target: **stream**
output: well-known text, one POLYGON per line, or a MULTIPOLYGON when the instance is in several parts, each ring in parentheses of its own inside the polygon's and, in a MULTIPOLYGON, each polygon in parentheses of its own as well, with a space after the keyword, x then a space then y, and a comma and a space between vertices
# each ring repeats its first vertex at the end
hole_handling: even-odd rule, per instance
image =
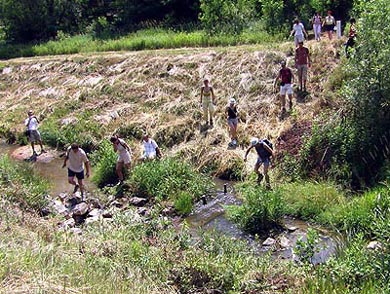
POLYGON ((282 219, 282 225, 285 229, 283 231, 263 239, 256 239, 254 236, 244 232, 239 226, 228 219, 225 213, 224 206, 229 205, 240 205, 241 201, 235 197, 234 183, 224 182, 216 180, 217 189, 214 195, 196 203, 194 210, 186 219, 190 227, 194 229, 202 228, 208 230, 212 230, 230 237, 246 241, 251 248, 258 254, 262 254, 270 252, 275 259, 279 258, 283 259, 298 260, 294 253, 294 248, 299 240, 306 241, 308 229, 311 228, 317 231, 319 235, 318 241, 314 255, 311 260, 313 264, 323 263, 336 253, 336 250, 343 244, 342 237, 318 226, 314 226, 302 220, 286 217, 282 219))
MULTIPOLYGON (((251 248, 256 252, 260 254, 270 252, 275 259, 280 258, 285 259, 296 260, 293 248, 296 246, 297 241, 301 239, 305 241, 307 237, 307 232, 309 228, 315 229, 319 234, 319 238, 315 253, 312 259, 313 264, 323 263, 333 255, 334 255, 338 247, 343 244, 342 237, 317 226, 313 226, 304 221, 288 217, 285 217, 282 221, 283 231, 263 239, 254 238, 254 236, 246 233, 236 224, 229 220, 226 216, 224 206, 229 205, 240 205, 241 201, 235 196, 234 183, 215 179, 216 189, 212 194, 195 204, 193 212, 185 219, 195 234, 199 228, 216 231, 232 238, 246 241, 251 248)), ((30 161, 36 171, 50 182, 50 193, 52 197, 65 193, 70 194, 74 187, 67 183, 67 174, 66 169, 62 169, 63 160, 60 153, 54 150, 48 150, 48 152, 40 155, 35 158, 31 157, 31 146, 25 146, 11 145, 1 142, 0 147, 1 154, 8 154, 12 159, 30 161)), ((85 181, 87 191, 92 191, 96 189, 95 185, 88 178, 85 181)))

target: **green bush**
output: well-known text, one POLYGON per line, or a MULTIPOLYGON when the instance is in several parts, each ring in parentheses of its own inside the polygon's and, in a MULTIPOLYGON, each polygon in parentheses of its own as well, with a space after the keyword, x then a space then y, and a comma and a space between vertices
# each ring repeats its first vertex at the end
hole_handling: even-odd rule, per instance
POLYGON ((107 140, 103 140, 99 145, 98 150, 91 154, 91 161, 94 166, 93 169, 93 176, 92 180, 100 189, 108 184, 112 184, 116 182, 118 178, 117 177, 115 169, 117 158, 117 156, 113 149, 112 144, 107 140))
POLYGON ((211 180, 205 176, 196 172, 194 168, 188 164, 177 159, 169 158, 165 158, 162 160, 149 161, 136 166, 132 171, 129 180, 127 181, 130 186, 133 193, 144 197, 154 197, 160 200, 165 199, 170 199, 175 200, 179 192, 186 191, 195 199, 197 199, 213 186, 211 180))
POLYGON ((182 191, 177 195, 177 197, 174 201, 174 207, 179 214, 184 215, 185 215, 189 214, 192 210, 193 205, 193 201, 192 197, 188 192, 182 191))
POLYGON ((11 161, 7 155, 0 156, 0 191, 1 197, 17 203, 24 209, 32 209, 39 211, 48 205, 47 197, 49 186, 48 182, 35 174, 32 166, 26 163, 19 163, 17 164, 11 161))
POLYGON ((237 186, 237 193, 245 200, 241 206, 229 206, 227 210, 230 218, 241 226, 245 230, 253 234, 264 233, 264 231, 274 228, 280 225, 280 219, 283 215, 284 211, 284 206, 281 195, 280 190, 270 191, 260 186, 256 186, 248 182, 237 186))

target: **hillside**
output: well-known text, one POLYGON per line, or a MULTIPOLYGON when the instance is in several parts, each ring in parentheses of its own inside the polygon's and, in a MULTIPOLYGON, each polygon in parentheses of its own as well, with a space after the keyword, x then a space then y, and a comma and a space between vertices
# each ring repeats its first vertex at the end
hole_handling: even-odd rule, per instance
POLYGON ((60 146, 81 139, 87 141, 92 150, 96 147, 100 140, 116 132, 127 138, 138 155, 140 151, 139 141, 141 132, 148 131, 163 148, 165 153, 179 153, 199 167, 212 171, 217 175, 231 176, 235 163, 242 162, 243 149, 225 150, 229 141, 223 110, 230 97, 235 96, 240 107, 239 141, 245 145, 251 136, 269 137, 276 142, 281 133, 291 128, 296 122, 305 120, 310 121, 321 112, 323 106, 329 104, 329 97, 324 88, 332 71, 337 65, 336 52, 341 42, 330 44, 325 39, 321 43, 312 42, 308 44, 312 53, 313 65, 309 72, 309 82, 308 91, 312 93, 303 99, 294 99, 294 111, 282 122, 278 117, 280 108, 276 93, 273 88, 273 81, 280 67, 279 62, 286 58, 292 67, 293 47, 291 43, 278 44, 274 47, 246 46, 226 48, 188 49, 61 56, 38 58, 23 58, 6 61, 1 64, 2 70, 0 77, 0 121, 2 134, 20 134, 24 128, 22 123, 28 109, 32 108, 41 120, 41 130, 47 145, 60 146), (208 77, 215 90, 217 109, 215 127, 207 130, 200 128, 201 112, 199 101, 200 88, 204 77, 208 77), (58 133, 66 137, 58 141, 58 133))

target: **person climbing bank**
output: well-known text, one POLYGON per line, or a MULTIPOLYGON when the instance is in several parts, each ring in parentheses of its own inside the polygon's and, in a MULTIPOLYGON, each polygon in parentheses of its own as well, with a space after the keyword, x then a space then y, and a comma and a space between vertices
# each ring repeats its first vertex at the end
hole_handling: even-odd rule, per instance
POLYGON ((267 139, 260 140, 254 136, 250 141, 250 146, 247 150, 245 154, 244 161, 247 162, 247 157, 252 148, 256 150, 258 157, 254 167, 254 171, 257 175, 257 182, 260 183, 264 176, 266 183, 266 187, 270 189, 270 181, 268 171, 271 161, 271 156, 273 156, 273 152, 271 143, 267 139), (262 164, 263 166, 263 174, 258 170, 262 164))
POLYGON ((112 144, 114 151, 118 153, 118 156, 116 164, 116 172, 119 180, 118 184, 122 184, 124 179, 124 175, 123 168, 126 168, 126 170, 129 170, 131 166, 131 150, 128 144, 122 139, 117 136, 113 136, 109 139, 112 144))
POLYGON ((208 122, 210 126, 213 126, 213 115, 215 108, 215 95, 212 86, 210 86, 209 81, 208 79, 204 79, 203 84, 204 82, 204 86, 201 87, 200 99, 200 103, 203 110, 203 118, 207 126, 208 122))
POLYGON ((225 110, 225 112, 227 116, 227 121, 229 129, 229 135, 231 139, 231 142, 229 143, 229 147, 236 147, 238 143, 237 142, 237 137, 238 117, 238 113, 237 104, 235 98, 229 98, 229 103, 225 110))

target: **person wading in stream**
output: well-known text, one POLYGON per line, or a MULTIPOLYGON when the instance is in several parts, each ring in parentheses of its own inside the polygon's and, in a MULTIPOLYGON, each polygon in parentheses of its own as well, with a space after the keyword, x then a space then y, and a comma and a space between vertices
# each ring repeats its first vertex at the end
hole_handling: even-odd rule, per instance
POLYGON ((124 177, 123 169, 124 167, 128 170, 130 169, 131 165, 131 150, 128 144, 122 139, 117 136, 112 136, 110 139, 114 149, 114 151, 118 153, 118 157, 116 165, 116 171, 119 181, 118 183, 119 185, 123 183, 124 177))
POLYGON ((41 136, 38 130, 38 126, 39 122, 37 118, 33 115, 33 111, 29 109, 28 113, 28 117, 25 121, 25 125, 27 129, 26 134, 31 145, 33 153, 33 156, 37 156, 37 154, 35 150, 35 142, 39 142, 41 149, 41 153, 46 153, 46 152, 43 147, 41 136))
POLYGON ((266 186, 269 190, 270 188, 270 181, 268 173, 268 170, 271 162, 270 158, 273 154, 272 145, 267 139, 260 140, 257 138, 253 137, 250 141, 250 146, 247 150, 245 154, 244 161, 246 162, 247 161, 247 157, 249 153, 252 148, 256 148, 255 149, 258 155, 258 157, 254 167, 254 170, 258 177, 256 182, 260 183, 265 176, 266 186), (263 174, 258 170, 263 163, 263 174))
POLYGON ((70 184, 75 186, 73 192, 76 193, 78 189, 80 189, 82 202, 84 195, 84 191, 85 191, 83 182, 84 178, 84 165, 86 170, 85 176, 88 178, 90 174, 90 164, 85 152, 80 148, 77 143, 73 143, 70 147, 68 147, 62 168, 67 167, 67 162, 69 163, 68 168, 68 181, 70 184), (79 182, 77 184, 75 181, 75 176, 79 182))

